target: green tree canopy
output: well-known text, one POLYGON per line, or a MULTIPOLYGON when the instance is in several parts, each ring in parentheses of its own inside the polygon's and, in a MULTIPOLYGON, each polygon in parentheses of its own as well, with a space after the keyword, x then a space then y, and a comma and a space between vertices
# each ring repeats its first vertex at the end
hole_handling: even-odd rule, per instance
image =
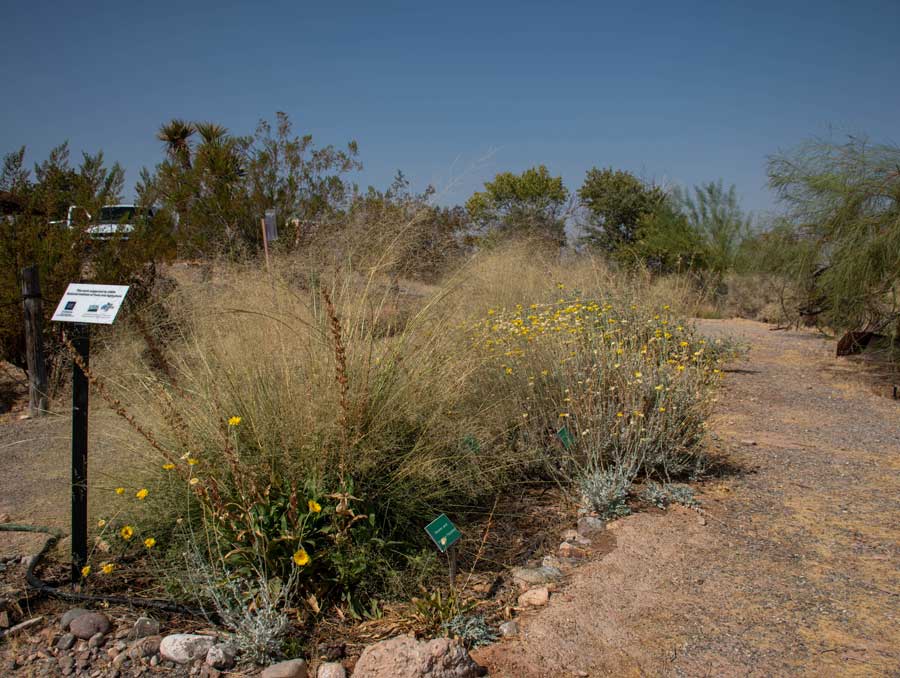
POLYGON ((641 220, 650 215, 664 202, 665 194, 663 190, 641 180, 629 172, 620 170, 593 168, 587 172, 584 182, 577 192, 581 205, 587 211, 587 221, 582 241, 589 245, 613 252, 634 242, 641 220))
POLYGON ((790 152, 772 157, 768 167, 770 184, 788 210, 788 215, 799 237, 811 243, 805 259, 794 262, 794 270, 801 278, 800 283, 815 290, 817 305, 823 312, 823 318, 830 326, 841 329, 855 329, 865 327, 883 328, 892 324, 895 335, 900 329, 900 216, 900 149, 896 145, 870 144, 864 139, 852 138, 844 144, 816 141, 809 142, 790 152))
POLYGON ((313 221, 332 215, 347 204, 351 191, 342 176, 360 168, 356 143, 350 141, 345 149, 314 146, 311 135, 295 136, 288 115, 278 112, 274 126, 263 119, 252 136, 236 136, 216 123, 173 120, 162 126, 157 136, 164 143, 165 157, 153 173, 144 170, 138 189, 148 202, 159 203, 176 215, 179 226, 179 246, 184 254, 200 254, 216 250, 255 249, 262 244, 259 220, 267 209, 275 208, 280 232, 287 235, 280 242, 287 247, 299 241, 297 229, 313 221))
POLYGON ((466 203, 466 208, 473 222, 490 235, 540 237, 561 245, 565 243, 565 221, 567 213, 569 195, 561 177, 552 177, 544 164, 517 175, 509 172, 496 175, 493 181, 485 182, 485 190, 472 195, 466 203))

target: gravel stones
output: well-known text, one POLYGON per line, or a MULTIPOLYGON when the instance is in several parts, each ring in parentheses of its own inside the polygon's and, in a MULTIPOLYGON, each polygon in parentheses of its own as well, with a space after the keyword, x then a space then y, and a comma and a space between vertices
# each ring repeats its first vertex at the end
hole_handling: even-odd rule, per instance
POLYGON ((538 607, 546 605, 549 601, 550 594, 548 587, 539 587, 537 588, 531 589, 521 594, 518 598, 518 605, 521 607, 538 607))
POLYGON ((80 608, 72 608, 63 614, 60 621, 60 626, 63 631, 68 631, 72 621, 79 616, 88 613, 88 610, 80 608))
POLYGON ((516 637, 519 633, 519 627, 516 621, 507 621, 501 624, 498 629, 499 632, 502 637, 516 637))
POLYGON ((159 635, 160 629, 160 625, 158 621, 149 617, 139 617, 135 622, 128 636, 130 639, 136 639, 151 636, 159 635))
POLYGON ((172 634, 162 638, 159 648, 159 653, 163 659, 180 664, 186 664, 196 660, 204 658, 215 642, 215 637, 192 634, 172 634))
POLYGON ((518 567, 512 568, 511 573, 512 578, 519 586, 523 590, 531 586, 543 585, 561 580, 563 576, 562 572, 556 567, 549 565, 541 565, 543 566, 530 568, 526 567, 518 567))
POLYGON ((304 659, 294 659, 274 664, 266 668, 259 674, 261 678, 308 678, 307 665, 304 659))
POLYGON ((207 653, 205 663, 209 666, 218 670, 222 670, 234 667, 236 652, 230 645, 218 644, 212 646, 207 653))
POLYGON ((421 642, 410 636, 404 635, 366 647, 353 672, 353 678, 472 678, 483 675, 484 671, 469 655, 465 648, 456 641, 445 638, 437 639, 427 642, 421 642))
POLYGON ((577 527, 577 531, 580 536, 588 539, 602 532, 606 529, 606 522, 599 518, 591 516, 583 516, 578 520, 577 527))
POLYGON ((76 638, 87 640, 98 634, 104 635, 110 631, 111 627, 110 621, 104 614, 97 612, 85 612, 76 616, 68 625, 68 629, 76 638))
POLYGON ((317 672, 317 678, 346 678, 346 670, 340 663, 334 662, 328 662, 320 665, 317 672))

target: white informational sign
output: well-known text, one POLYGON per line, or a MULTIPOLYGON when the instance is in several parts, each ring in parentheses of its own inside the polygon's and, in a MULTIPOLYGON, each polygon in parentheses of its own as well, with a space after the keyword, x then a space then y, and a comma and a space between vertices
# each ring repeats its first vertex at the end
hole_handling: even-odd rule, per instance
POLYGON ((70 283, 52 318, 53 321, 82 323, 105 324, 113 323, 130 286, 70 283))
POLYGON ((270 242, 276 241, 278 237, 276 217, 276 209, 266 209, 264 216, 264 221, 267 241, 270 242))

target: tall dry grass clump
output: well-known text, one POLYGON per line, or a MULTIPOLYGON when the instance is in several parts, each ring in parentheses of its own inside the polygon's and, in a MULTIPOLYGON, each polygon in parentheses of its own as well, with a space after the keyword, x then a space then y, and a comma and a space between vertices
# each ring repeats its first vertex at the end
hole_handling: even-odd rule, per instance
POLYGON ((158 456, 147 501, 158 500, 157 514, 199 529, 226 569, 292 582, 317 600, 341 598, 351 607, 390 584, 422 543, 422 526, 439 512, 481 505, 518 482, 557 481, 596 510, 605 510, 598 484, 618 473, 621 495, 638 473, 664 479, 697 471, 704 460, 699 441, 716 372, 716 349, 699 338, 672 310, 679 300, 661 298, 647 279, 617 277, 599 259, 562 259, 524 244, 484 253, 437 286, 412 285, 371 272, 322 270, 299 273, 284 261, 269 274, 249 267, 225 266, 205 282, 183 283, 163 301, 169 325, 166 348, 155 348, 154 360, 165 359, 166 369, 149 369, 134 361, 146 331, 124 332, 117 355, 131 357, 116 367, 118 395, 177 463, 175 468, 158 456))

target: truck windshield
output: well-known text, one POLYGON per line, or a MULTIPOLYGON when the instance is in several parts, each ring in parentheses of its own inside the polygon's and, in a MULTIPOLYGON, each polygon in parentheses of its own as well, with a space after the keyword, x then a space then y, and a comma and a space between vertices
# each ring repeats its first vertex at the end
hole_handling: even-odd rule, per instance
POLYGON ((114 207, 103 207, 100 212, 99 219, 99 223, 114 223, 129 222, 133 221, 134 216, 136 209, 134 206, 116 206, 114 207))

